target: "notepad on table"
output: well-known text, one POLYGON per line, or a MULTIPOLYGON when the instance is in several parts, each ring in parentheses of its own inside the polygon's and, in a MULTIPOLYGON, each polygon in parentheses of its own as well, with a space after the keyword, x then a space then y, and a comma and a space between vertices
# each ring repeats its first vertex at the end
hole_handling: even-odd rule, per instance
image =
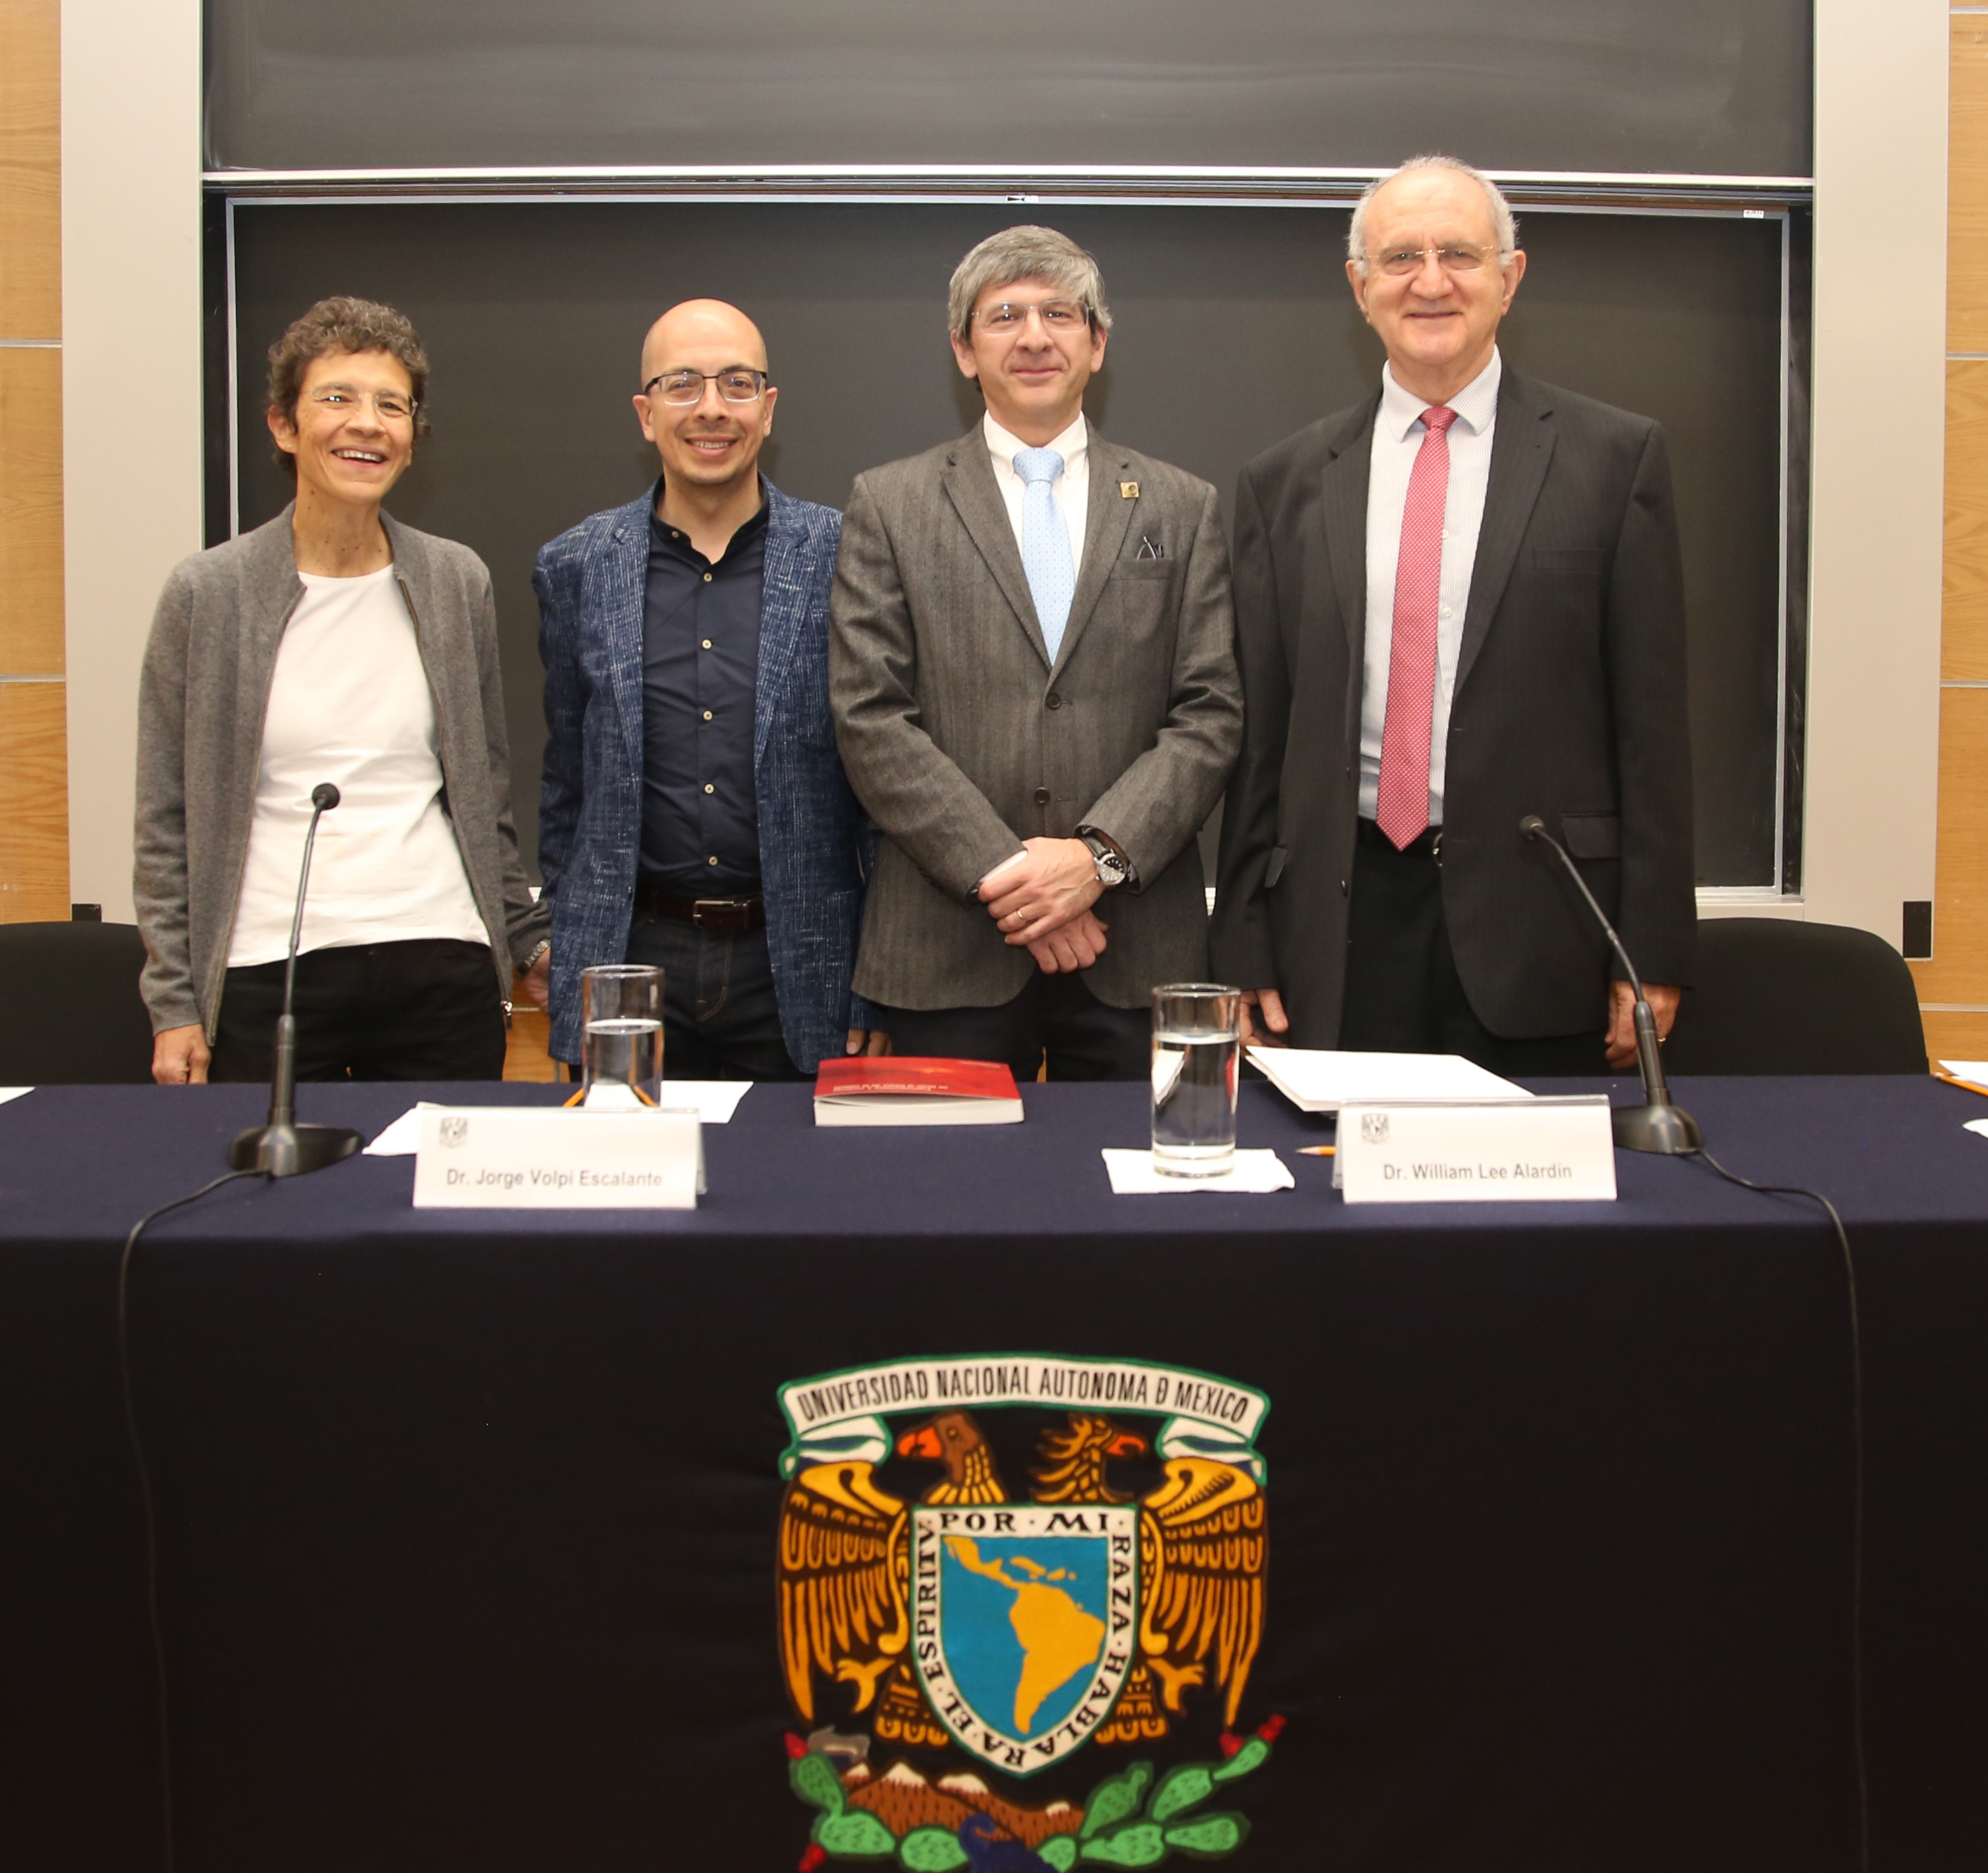
POLYGON ((1530 1097, 1527 1090, 1457 1055, 1250 1047, 1249 1058, 1293 1104, 1306 1112, 1335 1113, 1342 1105, 1530 1097))

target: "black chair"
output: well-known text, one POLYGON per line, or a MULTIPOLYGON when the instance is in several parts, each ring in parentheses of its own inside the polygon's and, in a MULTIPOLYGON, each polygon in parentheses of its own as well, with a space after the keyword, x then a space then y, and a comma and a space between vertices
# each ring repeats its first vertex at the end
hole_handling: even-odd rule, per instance
POLYGON ((1685 992, 1675 1028, 1663 1050, 1666 1068, 1677 1075, 1925 1074, 1929 1065, 1914 978, 1897 950, 1869 932, 1841 926, 1769 918, 1714 918, 1699 922, 1696 985, 1685 992))
POLYGON ((0 976, 9 986, 8 1015, 0 1023, 0 1084, 151 1084, 152 1027, 138 987, 146 952, 136 925, 80 921, 0 925, 0 976))

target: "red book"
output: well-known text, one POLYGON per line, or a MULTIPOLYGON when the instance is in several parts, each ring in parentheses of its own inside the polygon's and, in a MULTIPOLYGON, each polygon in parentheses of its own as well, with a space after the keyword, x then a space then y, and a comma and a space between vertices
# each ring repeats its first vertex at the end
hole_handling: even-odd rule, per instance
POLYGON ((1002 1063, 963 1060, 884 1056, 861 1057, 822 1062, 815 1087, 815 1117, 817 1125, 882 1126, 1020 1123, 1023 1115, 1019 1094, 1010 1068, 1002 1063))

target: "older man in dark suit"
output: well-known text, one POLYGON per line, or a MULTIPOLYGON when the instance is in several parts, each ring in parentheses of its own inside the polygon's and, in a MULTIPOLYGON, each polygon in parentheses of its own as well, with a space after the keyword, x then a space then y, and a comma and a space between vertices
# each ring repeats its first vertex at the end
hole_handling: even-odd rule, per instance
POLYGON ((1202 975, 1208 964, 1205 887, 1194 837, 1226 780, 1241 733, 1227 560, 1213 489, 1176 469, 1109 442, 1086 425, 1083 395, 1104 356, 1111 322, 1094 261, 1060 233, 1027 226, 996 235, 967 255, 952 282, 952 343, 961 370, 982 386, 986 418, 962 439, 859 477, 848 503, 831 610, 830 684, 838 739, 850 783, 883 837, 867 904, 854 982, 900 1053, 1002 1060, 1031 1077, 1044 1057, 1054 1078, 1144 1078, 1149 1070, 1151 989, 1202 975))
POLYGON ((1628 985, 1611 979, 1604 943, 1548 851, 1520 834, 1521 817, 1537 812, 1571 852, 1642 972, 1661 1031, 1667 1032, 1690 965, 1695 918, 1682 577, 1667 457, 1657 424, 1523 377, 1502 364, 1496 336, 1526 269, 1508 205, 1486 177, 1450 158, 1418 157, 1369 190, 1353 218, 1347 273, 1388 354, 1379 395, 1316 423, 1246 465, 1238 492, 1236 596, 1249 730, 1226 808, 1213 945, 1216 970, 1247 988, 1264 1036, 1316 1047, 1459 1053, 1506 1074, 1595 1073, 1635 1059, 1628 985))

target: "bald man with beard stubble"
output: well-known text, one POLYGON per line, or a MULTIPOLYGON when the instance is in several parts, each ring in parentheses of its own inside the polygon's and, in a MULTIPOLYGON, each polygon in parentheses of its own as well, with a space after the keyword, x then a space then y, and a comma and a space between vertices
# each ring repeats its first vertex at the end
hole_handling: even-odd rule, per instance
POLYGON ((671 1078, 811 1079, 822 1060, 884 1047, 850 986, 867 871, 863 819, 841 769, 827 705, 827 612, 842 516, 780 492, 757 467, 778 400, 761 333, 742 312, 716 300, 691 300, 667 312, 647 333, 633 407, 661 469, 652 488, 626 505, 593 515, 541 549, 536 566, 547 729, 539 833, 545 898, 551 904, 551 1053, 570 1063, 580 1056, 580 972, 597 963, 647 962, 664 969, 665 1077, 671 1078))

